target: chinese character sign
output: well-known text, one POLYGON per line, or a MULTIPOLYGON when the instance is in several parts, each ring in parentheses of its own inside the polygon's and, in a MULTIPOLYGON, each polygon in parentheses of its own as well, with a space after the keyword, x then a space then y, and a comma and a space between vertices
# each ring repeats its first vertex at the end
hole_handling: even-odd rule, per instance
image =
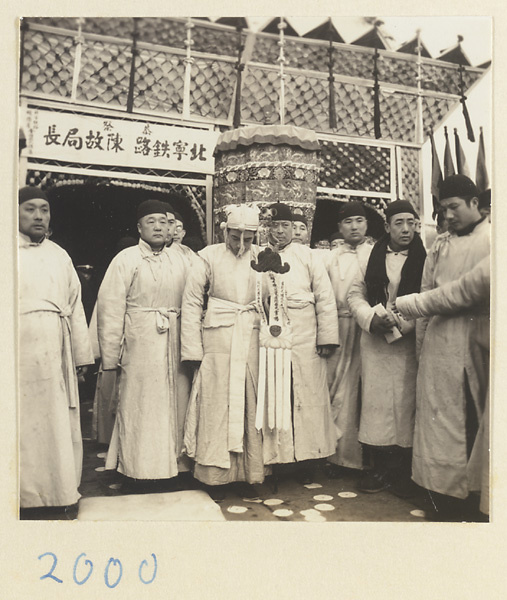
POLYGON ((219 132, 184 127, 117 119, 107 117, 79 115, 28 108, 23 116, 23 125, 26 129, 27 143, 27 155, 32 158, 50 159, 78 163, 144 168, 205 173, 211 174, 215 171, 213 154, 219 132))

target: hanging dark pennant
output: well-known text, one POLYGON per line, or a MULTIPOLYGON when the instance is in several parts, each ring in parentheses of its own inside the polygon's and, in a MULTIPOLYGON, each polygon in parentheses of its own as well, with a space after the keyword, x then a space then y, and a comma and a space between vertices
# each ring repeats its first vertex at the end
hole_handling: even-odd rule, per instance
POLYGON ((133 18, 132 48, 132 54, 130 74, 129 81, 129 85, 127 99, 127 112, 131 113, 133 112, 134 92, 135 77, 136 67, 136 58, 138 55, 137 45, 138 35, 138 23, 137 18, 133 18))
POLYGON ((329 125, 330 129, 337 129, 337 122, 335 98, 334 79, 334 55, 333 44, 332 39, 333 35, 332 22, 330 17, 328 22, 329 48, 328 52, 329 58, 329 74, 328 78, 329 84, 329 125))
POLYGON ((20 54, 19 67, 20 71, 19 80, 19 89, 22 90, 22 82, 24 66, 24 62, 25 34, 28 29, 28 23, 26 18, 20 18, 20 54))
POLYGON ((460 65, 459 69, 460 83, 459 81, 460 91, 460 101, 461 103, 467 131, 467 137, 471 142, 475 142, 475 138, 470 118, 466 104, 465 87, 463 76, 464 69, 463 65, 460 65))
POLYGON ((373 92, 374 100, 374 130, 375 138, 377 139, 381 138, 380 117, 380 89, 379 82, 378 61, 378 57, 379 53, 377 48, 375 48, 374 57, 374 68, 373 72, 374 78, 373 92))
POLYGON ((236 28, 238 33, 238 57, 236 65, 237 76, 236 77, 236 83, 235 104, 233 120, 233 127, 236 128, 240 127, 241 123, 241 98, 242 76, 242 72, 245 66, 242 62, 242 56, 244 48, 242 33, 242 26, 239 22, 236 28))
POLYGON ((430 131, 430 137, 432 157, 431 189, 433 210, 432 217, 434 221, 440 209, 439 200, 440 187, 443 181, 442 174, 438 157, 433 136, 433 131, 430 131))

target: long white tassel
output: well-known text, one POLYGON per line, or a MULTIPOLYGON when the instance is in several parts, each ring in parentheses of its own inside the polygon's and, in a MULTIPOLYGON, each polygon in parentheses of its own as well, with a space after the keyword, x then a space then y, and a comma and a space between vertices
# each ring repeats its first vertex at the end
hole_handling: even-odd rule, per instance
POLYGON ((281 430, 288 431, 291 427, 292 420, 291 409, 291 349, 283 349, 284 372, 283 391, 283 404, 281 430))
POLYGON ((266 395, 266 363, 267 359, 266 352, 266 348, 261 346, 259 349, 259 375, 258 384, 257 405, 255 426, 258 431, 262 430, 264 422, 265 403, 266 395))
POLYGON ((268 427, 272 430, 274 429, 276 424, 275 419, 275 350, 272 348, 267 348, 267 366, 268 388, 268 427))
POLYGON ((283 349, 279 348, 275 350, 276 379, 275 380, 275 416, 276 428, 280 429, 282 422, 283 401, 284 385, 284 364, 283 349))

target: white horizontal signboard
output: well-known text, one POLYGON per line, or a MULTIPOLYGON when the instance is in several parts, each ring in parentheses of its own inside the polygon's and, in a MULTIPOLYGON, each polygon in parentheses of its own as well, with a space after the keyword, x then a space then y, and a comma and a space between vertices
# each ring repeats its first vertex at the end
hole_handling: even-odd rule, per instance
POLYGON ((23 126, 27 140, 27 153, 29 157, 95 165, 109 165, 119 167, 130 167, 212 174, 214 170, 214 161, 213 154, 219 132, 161 124, 111 118, 104 116, 82 115, 39 109, 28 108, 25 113, 23 126))

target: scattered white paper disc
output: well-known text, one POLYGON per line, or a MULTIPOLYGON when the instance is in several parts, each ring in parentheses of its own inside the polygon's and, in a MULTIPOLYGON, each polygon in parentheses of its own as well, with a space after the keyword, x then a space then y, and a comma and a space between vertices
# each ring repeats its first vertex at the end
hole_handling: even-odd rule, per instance
POLYGON ((264 500, 264 504, 267 506, 274 506, 279 505, 283 503, 283 500, 274 498, 272 498, 270 499, 264 500))
POLYGON ((316 495, 312 498, 315 500, 320 502, 324 502, 329 501, 333 499, 333 496, 324 494, 319 494, 321 495, 316 495))
POLYGON ((101 472, 105 471, 105 467, 103 466, 95 468, 96 473, 97 472, 101 472))
POLYGON ((91 441, 92 439, 93 438, 87 437, 82 437, 83 441, 91 441))
POLYGON ((108 486, 110 489, 117 490, 122 488, 120 487, 122 487, 120 483, 114 483, 108 486))
POLYGON ((93 413, 93 408, 90 409, 89 408, 87 412, 89 413, 93 413))
POLYGON ((338 496, 342 498, 356 498, 357 496, 357 494, 353 492, 349 492, 345 491, 346 492, 342 492, 338 493, 338 496))
POLYGON ((318 511, 314 509, 306 509, 308 510, 303 510, 299 513, 305 517, 305 521, 312 522, 321 522, 326 521, 325 517, 318 511))
POLYGON ((238 506, 232 505, 234 506, 229 506, 227 509, 228 512, 236 514, 240 514, 244 513, 249 509, 246 507, 242 506, 238 506))
POLYGON ((101 458, 102 459, 106 458, 107 454, 106 452, 102 452, 97 454, 97 458, 101 458))
POLYGON ((411 512, 409 513, 413 516, 421 518, 424 518, 426 515, 425 511, 416 509, 416 510, 409 511, 411 512))
POLYGON ((292 515, 293 513, 293 511, 289 509, 278 509, 274 511, 273 510, 273 514, 278 517, 288 517, 292 515))
POLYGON ((263 502, 262 499, 258 498, 242 498, 242 501, 246 502, 255 503, 261 503, 263 502))
POLYGON ((324 503, 320 504, 315 505, 315 509, 316 509, 320 511, 331 511, 335 509, 336 508, 332 505, 324 503))
POLYGON ((313 483, 309 484, 305 484, 304 487, 308 489, 315 489, 322 488, 322 485, 317 483, 313 483))

